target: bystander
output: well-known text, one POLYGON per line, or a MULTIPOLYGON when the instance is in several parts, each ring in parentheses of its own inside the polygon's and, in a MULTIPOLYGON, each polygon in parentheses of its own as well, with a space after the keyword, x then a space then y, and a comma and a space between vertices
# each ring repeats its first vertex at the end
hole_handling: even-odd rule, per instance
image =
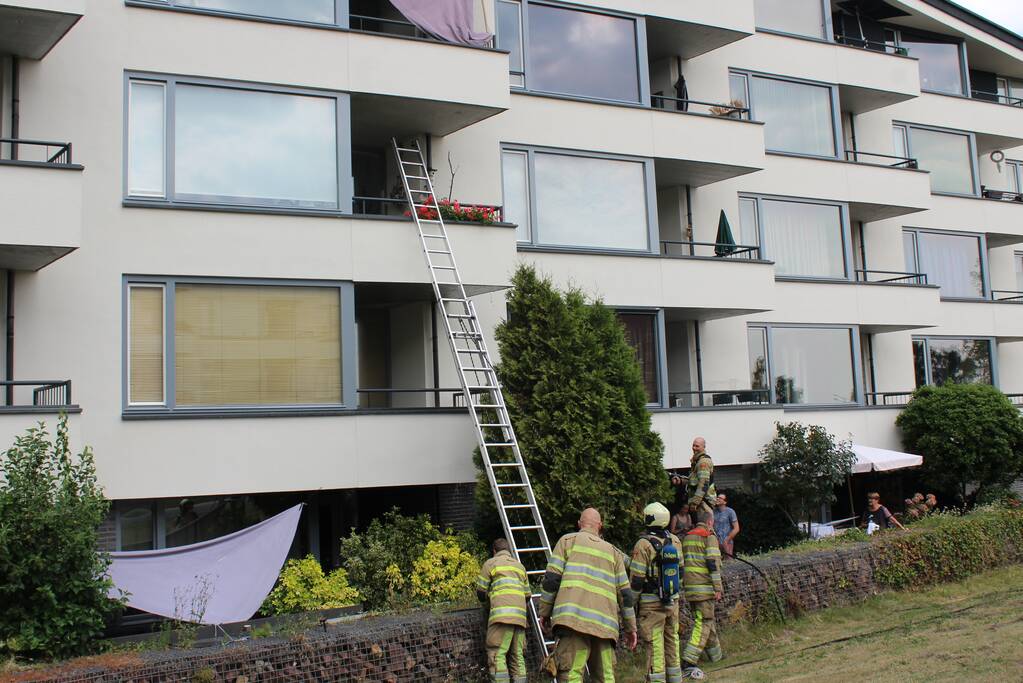
POLYGON ((734 540, 741 529, 735 511, 727 505, 727 497, 724 493, 716 496, 716 502, 714 514, 714 531, 720 545, 720 549, 724 558, 731 558, 734 554, 734 540))

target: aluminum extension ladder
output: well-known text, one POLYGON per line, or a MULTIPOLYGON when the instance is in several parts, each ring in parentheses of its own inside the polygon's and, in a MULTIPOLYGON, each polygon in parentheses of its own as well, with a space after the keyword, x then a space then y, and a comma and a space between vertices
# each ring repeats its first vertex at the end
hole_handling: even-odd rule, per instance
POLYGON ((529 613, 544 654, 548 655, 554 643, 544 635, 540 626, 537 608, 539 593, 532 587, 539 584, 551 553, 551 547, 544 527, 491 356, 487 348, 474 304, 466 293, 418 140, 409 147, 403 147, 392 137, 392 143, 403 185, 431 276, 435 298, 443 313, 447 335, 459 375, 464 398, 472 419, 483 462, 506 537, 513 553, 526 567, 532 594, 529 604, 529 613))

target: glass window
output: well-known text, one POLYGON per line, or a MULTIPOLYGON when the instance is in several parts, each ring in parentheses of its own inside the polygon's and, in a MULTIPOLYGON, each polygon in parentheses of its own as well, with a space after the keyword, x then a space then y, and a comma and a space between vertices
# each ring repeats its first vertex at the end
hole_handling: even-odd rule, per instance
MULTIPOLYGON (((919 367, 926 364, 926 382, 938 386, 948 383, 975 383, 992 384, 992 354, 991 341, 984 339, 967 339, 926 338, 914 340, 914 362, 919 367)), ((917 377, 918 387, 921 383, 921 374, 918 370, 917 377)))
POLYGON ((933 192, 940 192, 962 194, 974 194, 973 158, 971 141, 967 134, 911 127, 909 131, 911 156, 917 159, 920 168, 930 172, 931 188, 933 192))
POLYGON ((790 201, 764 199, 759 203, 764 237, 765 257, 775 262, 776 274, 786 276, 837 278, 847 278, 841 207, 833 205, 805 203, 790 201))
POLYGON ((730 73, 729 78, 730 101, 734 103, 741 103, 742 107, 749 107, 748 83, 748 79, 746 75, 742 74, 730 73))
POLYGON ((128 157, 128 191, 129 195, 160 197, 165 196, 165 144, 165 84, 133 80, 129 88, 128 157))
POLYGON ((819 0, 755 0, 755 22, 757 28, 773 30, 798 35, 820 38, 825 38, 823 3, 819 0))
POLYGON ((900 46, 906 48, 909 56, 918 59, 921 83, 921 89, 936 92, 963 95, 964 91, 960 44, 939 39, 934 39, 903 33, 900 40, 900 46))
POLYGON ((636 27, 633 19, 532 3, 528 7, 529 49, 529 87, 534 90, 595 98, 636 102, 640 101, 640 92, 636 27))
POLYGON ((740 240, 742 245, 747 246, 759 246, 760 241, 757 214, 757 203, 755 199, 749 198, 739 198, 740 240))
POLYGON ((164 329, 165 312, 164 305, 164 289, 162 285, 134 285, 129 288, 128 315, 129 340, 128 345, 129 404, 163 404, 165 399, 164 392, 164 342, 165 338, 164 329))
POLYGON ((824 156, 835 156, 836 152, 831 87, 754 76, 749 79, 753 118, 765 123, 765 145, 768 150, 824 156))
POLYGON ((771 367, 777 403, 792 404, 823 404, 852 403, 857 401, 852 350, 851 330, 847 328, 799 328, 773 327, 772 332, 771 367))
POLYGON ((928 284, 940 286, 942 297, 983 298, 985 293, 981 254, 981 241, 979 236, 974 236, 922 231, 910 231, 915 235, 916 245, 916 272, 926 273, 928 284))
POLYGON ((336 24, 335 9, 335 0, 289 0, 285 3, 278 0, 171 0, 171 4, 176 6, 200 8, 261 17, 276 18, 317 23, 336 24))
POLYGON ((149 502, 139 504, 119 504, 118 519, 120 538, 119 551, 151 550, 155 548, 154 539, 154 520, 153 505, 149 502))
POLYGON ((914 369, 916 387, 927 385, 927 365, 926 342, 921 339, 913 339, 914 369))
POLYGON ((767 328, 749 327, 748 332, 748 345, 751 379, 751 389, 764 391, 769 389, 769 374, 767 360, 767 328))
POLYGON ((511 84, 518 87, 524 86, 524 68, 522 44, 521 7, 520 2, 512 2, 508 0, 497 0, 497 30, 496 43, 497 49, 509 50, 509 65, 511 84))
POLYGON ((1017 292, 1023 292, 1023 252, 1015 252, 1014 257, 1015 268, 1017 287, 1017 292))
POLYGON ((908 140, 906 127, 901 125, 893 125, 892 134, 893 132, 893 154, 898 157, 909 158, 908 140))
POLYGON ((656 324, 657 320, 656 315, 643 313, 617 313, 618 317, 625 329, 627 339, 634 350, 641 369, 642 378, 648 403, 659 403, 659 365, 656 324))
POLYGON ((528 176, 528 156, 526 152, 520 151, 504 151, 502 156, 503 160, 503 203, 504 220, 517 224, 516 232, 518 240, 527 242, 531 240, 529 191, 528 176))
POLYGON ((916 232, 912 231, 903 231, 903 238, 904 260, 907 273, 919 273, 919 263, 917 255, 916 236, 916 232))
POLYGON ((197 543, 227 535, 261 522, 269 516, 261 507, 256 504, 252 496, 233 496, 224 498, 213 498, 181 499, 164 507, 163 516, 166 533, 165 544, 167 548, 197 543))
POLYGON ((1006 161, 1006 170, 1008 177, 1008 188, 1010 192, 1023 193, 1023 161, 1014 160, 1006 161))

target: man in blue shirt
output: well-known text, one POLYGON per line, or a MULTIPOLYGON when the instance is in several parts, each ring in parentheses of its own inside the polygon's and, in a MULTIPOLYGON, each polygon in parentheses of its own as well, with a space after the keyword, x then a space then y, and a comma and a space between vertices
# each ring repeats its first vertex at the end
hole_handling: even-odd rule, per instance
POLYGON ((716 504, 714 514, 714 531, 720 545, 722 556, 726 558, 733 556, 734 544, 734 539, 739 532, 740 528, 735 511, 727 505, 727 497, 723 494, 719 494, 716 499, 716 504))

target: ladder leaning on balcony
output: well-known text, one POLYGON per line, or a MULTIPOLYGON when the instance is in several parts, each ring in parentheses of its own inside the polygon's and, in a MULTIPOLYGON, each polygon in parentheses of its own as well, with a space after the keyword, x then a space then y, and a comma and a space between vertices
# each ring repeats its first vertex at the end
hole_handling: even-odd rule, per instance
POLYGON ((435 297, 443 314, 448 339, 478 442, 483 464, 503 527, 513 553, 526 567, 532 593, 529 612, 544 654, 549 654, 553 641, 547 639, 541 630, 537 613, 538 585, 542 577, 551 549, 500 386, 475 308, 464 287, 442 217, 437 206, 432 184, 418 140, 405 148, 392 138, 393 146, 404 189, 418 232, 432 281, 435 297))

